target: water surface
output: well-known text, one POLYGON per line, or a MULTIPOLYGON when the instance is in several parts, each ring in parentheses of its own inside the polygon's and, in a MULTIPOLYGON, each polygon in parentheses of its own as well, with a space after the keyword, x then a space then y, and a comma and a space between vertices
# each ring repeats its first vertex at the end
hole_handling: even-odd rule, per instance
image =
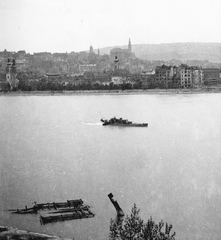
POLYGON ((129 214, 134 202, 141 210, 141 217, 146 220, 151 216, 157 222, 162 219, 173 224, 173 228, 176 233, 176 239, 212 239, 217 240, 221 238, 221 120, 221 94, 190 94, 180 95, 176 94, 146 95, 83 95, 61 96, 0 96, 0 125, 1 129, 0 142, 0 225, 6 225, 23 229, 77 239, 108 239, 110 218, 116 217, 116 211, 107 196, 111 191, 125 213, 129 214), (40 226, 39 216, 25 216, 13 215, 4 210, 11 208, 22 208, 26 205, 31 206, 34 201, 43 202, 63 201, 82 198, 84 202, 92 207, 92 211, 96 214, 95 218, 69 221, 40 226), (110 118, 114 116, 126 118, 136 122, 149 122, 148 128, 124 128, 100 125, 100 117, 110 118))

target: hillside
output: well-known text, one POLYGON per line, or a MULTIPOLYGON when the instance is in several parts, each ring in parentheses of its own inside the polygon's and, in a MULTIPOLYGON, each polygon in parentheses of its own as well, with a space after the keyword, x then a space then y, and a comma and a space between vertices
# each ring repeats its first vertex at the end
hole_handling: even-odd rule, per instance
MULTIPOLYGON (((198 60, 202 61, 207 60, 211 62, 215 62, 220 63, 221 61, 221 43, 170 43, 166 44, 132 44, 132 52, 134 52, 137 57, 146 60, 161 60, 166 61, 174 59, 182 61, 191 60, 198 60)), ((110 50, 116 46, 112 47, 108 47, 100 49, 100 54, 110 54, 110 50)), ((117 46, 123 48, 127 48, 127 46, 117 46)))

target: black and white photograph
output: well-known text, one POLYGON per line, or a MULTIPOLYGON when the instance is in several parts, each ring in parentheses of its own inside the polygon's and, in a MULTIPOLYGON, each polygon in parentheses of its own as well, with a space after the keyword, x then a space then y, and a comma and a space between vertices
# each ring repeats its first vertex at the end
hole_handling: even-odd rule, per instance
POLYGON ((0 0, 0 240, 170 240, 221 240, 221 16, 221 0, 43 0, 0 0))

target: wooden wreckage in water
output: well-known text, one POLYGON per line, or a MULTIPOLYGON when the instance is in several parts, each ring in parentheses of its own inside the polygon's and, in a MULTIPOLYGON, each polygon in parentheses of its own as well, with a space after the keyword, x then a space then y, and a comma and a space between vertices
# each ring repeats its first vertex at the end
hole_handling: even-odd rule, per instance
POLYGON ((39 204, 35 203, 33 207, 29 208, 25 207, 25 209, 14 209, 8 211, 12 211, 13 214, 36 214, 43 211, 47 211, 47 212, 46 216, 41 216, 40 214, 40 221, 43 225, 44 224, 61 221, 77 219, 88 218, 94 217, 96 215, 90 210, 90 206, 84 204, 81 198, 76 200, 67 200, 67 202, 49 203, 43 203, 39 204))
POLYGON ((76 219, 91 218, 95 216, 95 215, 92 211, 91 213, 90 207, 85 205, 86 206, 80 207, 79 207, 68 209, 70 211, 63 211, 65 212, 61 214, 57 214, 48 216, 40 216, 40 220, 42 224, 44 224, 61 221, 72 220, 76 219))
POLYGON ((83 200, 81 199, 78 199, 74 200, 67 200, 66 202, 62 202, 54 203, 56 202, 50 203, 44 203, 38 204, 35 202, 34 206, 28 209, 26 205, 24 209, 14 209, 8 211, 12 211, 13 214, 35 214, 39 212, 37 211, 44 210, 49 210, 54 209, 56 210, 60 208, 66 208, 82 206, 83 204, 83 200))

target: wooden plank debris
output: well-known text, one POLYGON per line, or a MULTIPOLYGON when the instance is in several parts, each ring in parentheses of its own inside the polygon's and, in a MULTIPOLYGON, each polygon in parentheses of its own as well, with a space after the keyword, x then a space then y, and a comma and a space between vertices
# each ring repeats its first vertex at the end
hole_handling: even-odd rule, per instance
POLYGON ((67 202, 51 203, 45 203, 39 204, 35 203, 34 207, 29 208, 25 207, 24 209, 16 209, 18 210, 12 209, 8 211, 12 211, 13 214, 36 214, 44 212, 46 213, 44 216, 40 215, 40 221, 43 225, 44 224, 61 221, 71 220, 75 219, 90 218, 94 217, 96 215, 90 210, 90 206, 84 204, 82 200, 80 199, 76 199, 78 200, 68 200, 67 202))
POLYGON ((78 199, 74 200, 67 200, 67 202, 62 202, 54 203, 56 202, 50 203, 44 203, 38 204, 35 202, 34 206, 28 209, 26 205, 24 209, 11 209, 8 211, 12 211, 12 213, 17 214, 35 214, 40 210, 49 210, 53 209, 58 210, 56 209, 62 208, 77 207, 83 205, 83 200, 81 199, 78 199))

